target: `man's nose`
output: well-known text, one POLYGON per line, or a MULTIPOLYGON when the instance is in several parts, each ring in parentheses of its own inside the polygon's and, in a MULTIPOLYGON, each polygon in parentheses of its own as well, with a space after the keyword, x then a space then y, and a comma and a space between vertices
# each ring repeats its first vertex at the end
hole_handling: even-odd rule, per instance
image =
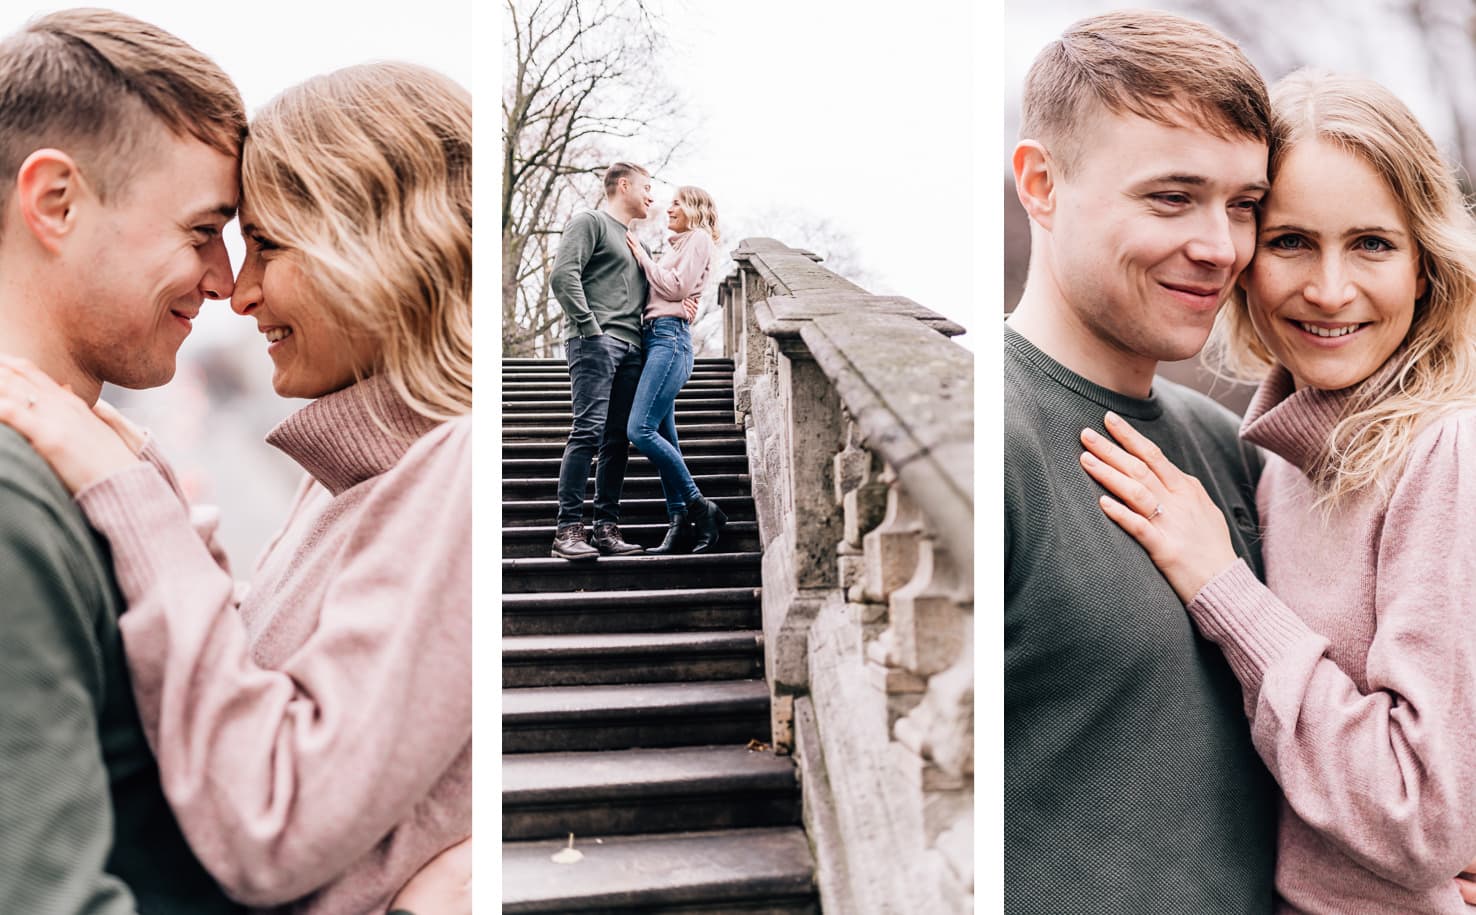
POLYGON ((1224 269, 1232 267, 1236 262, 1235 230, 1231 223, 1227 213, 1208 213, 1196 236, 1186 247, 1186 253, 1192 259, 1217 268, 1224 269))
POLYGON ((231 297, 234 289, 234 279, 228 253, 223 238, 217 237, 207 247, 205 254, 206 264, 199 288, 201 293, 207 298, 220 300, 231 297))

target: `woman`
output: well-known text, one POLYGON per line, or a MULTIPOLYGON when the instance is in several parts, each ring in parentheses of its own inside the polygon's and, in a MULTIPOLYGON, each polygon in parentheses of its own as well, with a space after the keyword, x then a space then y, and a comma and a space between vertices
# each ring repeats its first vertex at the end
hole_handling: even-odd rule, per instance
POLYGON ((1180 472, 1120 418, 1109 416, 1106 427, 1130 455, 1091 430, 1083 431, 1085 469, 1117 498, 1102 498, 1103 511, 1141 543, 1183 600, 1202 634, 1220 646, 1242 685, 1255 745, 1282 789, 1276 880, 1281 912, 1452 913, 1467 911, 1455 878, 1476 856, 1476 642, 1469 634, 1476 619, 1476 529, 1470 521, 1476 502, 1476 232, 1450 168, 1408 110, 1390 92, 1366 81, 1300 72, 1275 87, 1272 186, 1259 224, 1256 255, 1216 333, 1231 366, 1257 366, 1263 378, 1241 426, 1243 437, 1269 451, 1258 489, 1266 586, 1232 552, 1225 521, 1196 480, 1180 472))
POLYGON ((709 552, 716 544, 727 517, 713 500, 703 497, 686 465, 677 440, 674 405, 677 394, 693 372, 694 361, 689 325, 692 316, 682 302, 699 296, 706 283, 719 235, 717 210, 710 196, 699 187, 680 186, 667 213, 672 238, 660 262, 654 262, 641 244, 629 232, 626 239, 647 277, 651 293, 643 315, 643 368, 627 424, 627 438, 658 468, 670 523, 662 544, 646 552, 656 554, 677 552, 689 520, 695 531, 691 553, 709 552))
POLYGON ((54 466, 94 525, 110 542, 119 585, 130 606, 120 622, 140 715, 158 759, 165 792, 194 851, 229 894, 248 905, 327 913, 380 912, 425 862, 470 834, 471 106, 464 89, 425 67, 388 63, 344 69, 289 89, 258 113, 243 150, 241 225, 247 248, 231 304, 265 333, 278 395, 313 399, 267 437, 307 471, 285 524, 263 555, 242 595, 209 537, 192 527, 183 499, 155 448, 113 414, 111 427, 34 368, 12 365, 0 375, 0 397, 10 400, 17 426, 54 466))

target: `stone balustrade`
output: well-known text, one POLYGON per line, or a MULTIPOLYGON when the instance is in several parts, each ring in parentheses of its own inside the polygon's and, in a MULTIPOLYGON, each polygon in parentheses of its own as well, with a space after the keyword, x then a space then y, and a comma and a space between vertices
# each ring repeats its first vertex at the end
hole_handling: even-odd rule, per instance
POLYGON ((745 239, 733 253, 736 269, 720 286, 725 350, 735 361, 735 407, 745 428, 763 551, 763 625, 776 745, 796 755, 803 781, 806 825, 815 847, 824 910, 865 915, 972 912, 973 903, 973 363, 971 354, 948 338, 965 329, 903 297, 874 295, 821 266, 813 255, 770 239, 745 239))

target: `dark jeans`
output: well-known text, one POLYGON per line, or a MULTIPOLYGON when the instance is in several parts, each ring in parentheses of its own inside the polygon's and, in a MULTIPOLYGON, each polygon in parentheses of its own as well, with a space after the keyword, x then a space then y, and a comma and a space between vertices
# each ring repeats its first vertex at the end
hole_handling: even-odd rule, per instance
POLYGON ((576 337, 565 341, 570 375, 573 422, 559 470, 557 525, 582 522, 582 510, 591 461, 597 455, 593 521, 619 521, 619 505, 628 459, 627 421, 641 372, 641 349, 607 334, 586 338, 576 337))
POLYGON ((694 360, 689 329, 686 320, 674 317, 660 317, 643 325, 644 363, 629 416, 627 435, 631 443, 654 464, 659 472, 669 516, 685 510, 688 503, 701 497, 681 454, 675 427, 674 404, 677 395, 692 373, 694 360))

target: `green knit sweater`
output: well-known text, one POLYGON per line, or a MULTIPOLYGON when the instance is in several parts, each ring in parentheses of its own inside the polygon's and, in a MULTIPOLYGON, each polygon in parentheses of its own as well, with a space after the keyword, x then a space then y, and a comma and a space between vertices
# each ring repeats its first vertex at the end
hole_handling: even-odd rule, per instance
POLYGON ((0 667, 0 913, 209 913, 237 911, 190 853, 163 795, 158 773, 135 708, 117 625, 121 602, 113 581, 106 544, 94 534, 53 472, 19 435, 0 425, 0 667))
POLYGON ((551 290, 565 313, 565 340, 605 333, 638 347, 642 345, 641 316, 647 302, 649 289, 645 273, 625 241, 628 228, 602 209, 575 213, 564 229, 551 273, 551 290))
POLYGON ((1007 326, 1004 357, 1005 473, 1005 899, 1009 915, 1269 913, 1272 908, 1275 788, 1251 744, 1240 688, 1217 647, 1196 634, 1183 605, 1137 543, 1104 515, 1096 501, 1103 491, 1079 466, 1079 433, 1086 426, 1103 432, 1103 414, 1113 409, 1160 446, 1172 461, 1200 479, 1230 519, 1234 546, 1259 573, 1254 494, 1261 459, 1252 447, 1238 442, 1235 417, 1201 395, 1158 378, 1147 401, 1121 396, 1071 373, 1007 326))

